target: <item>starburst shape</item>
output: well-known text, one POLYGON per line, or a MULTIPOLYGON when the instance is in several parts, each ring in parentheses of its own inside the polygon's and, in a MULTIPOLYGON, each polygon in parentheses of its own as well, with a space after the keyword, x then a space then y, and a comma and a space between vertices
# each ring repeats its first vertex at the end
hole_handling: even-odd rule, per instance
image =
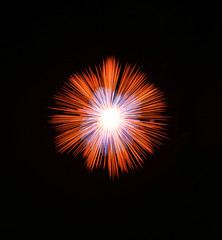
POLYGON ((99 67, 95 67, 95 72, 90 67, 81 73, 73 74, 62 88, 54 97, 56 106, 52 108, 60 113, 51 116, 50 121, 53 125, 58 133, 55 139, 55 143, 59 152, 72 152, 75 156, 81 153, 85 159, 86 167, 90 170, 99 167, 108 168, 109 176, 113 178, 119 176, 119 172, 128 172, 129 169, 134 169, 142 165, 148 154, 152 154, 157 147, 161 145, 166 136, 167 117, 164 115, 167 107, 163 93, 154 84, 147 82, 146 74, 142 73, 136 66, 132 66, 128 64, 122 69, 120 64, 112 56, 103 61, 103 65, 99 67))

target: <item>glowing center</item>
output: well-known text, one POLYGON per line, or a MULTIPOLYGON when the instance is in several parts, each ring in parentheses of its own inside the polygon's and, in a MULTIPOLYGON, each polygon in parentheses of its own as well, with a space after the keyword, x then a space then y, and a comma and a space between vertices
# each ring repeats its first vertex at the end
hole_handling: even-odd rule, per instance
POLYGON ((121 122, 121 117, 120 110, 118 108, 114 107, 110 107, 110 108, 105 109, 102 114, 101 118, 101 122, 104 129, 109 130, 116 130, 119 126, 121 122))

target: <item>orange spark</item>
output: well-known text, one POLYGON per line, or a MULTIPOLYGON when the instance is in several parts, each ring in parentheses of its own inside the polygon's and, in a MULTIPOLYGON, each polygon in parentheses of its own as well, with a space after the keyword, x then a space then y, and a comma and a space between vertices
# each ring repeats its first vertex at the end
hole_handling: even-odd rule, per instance
POLYGON ((152 84, 146 82, 147 76, 134 66, 126 65, 121 73, 121 65, 112 58, 107 58, 102 67, 96 68, 94 73, 90 67, 80 74, 75 74, 69 78, 69 80, 54 97, 56 105, 53 109, 58 110, 59 114, 51 116, 50 121, 54 126, 58 133, 56 137, 55 142, 59 152, 72 151, 75 155, 82 153, 86 161, 86 167, 90 170, 97 167, 103 166, 104 169, 107 165, 110 177, 119 176, 119 169, 123 172, 142 166, 144 159, 148 153, 152 154, 155 148, 162 144, 162 139, 166 138, 165 129, 167 124, 164 122, 167 118, 163 116, 166 106, 162 92, 152 84))

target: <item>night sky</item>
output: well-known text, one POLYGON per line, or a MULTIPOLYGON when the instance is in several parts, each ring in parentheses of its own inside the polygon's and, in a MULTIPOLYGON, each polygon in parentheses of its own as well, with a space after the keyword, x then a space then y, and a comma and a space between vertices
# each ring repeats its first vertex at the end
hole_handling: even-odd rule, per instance
POLYGON ((2 8, 1 22, 2 26, 1 46, 2 72, 6 86, 2 87, 2 112, 9 127, 3 126, 3 131, 7 130, 6 141, 8 145, 1 159, 3 163, 2 194, 3 221, 2 228, 9 231, 13 230, 70 228, 75 234, 79 232, 83 234, 91 233, 104 235, 104 240, 110 235, 135 236, 139 239, 146 239, 150 236, 159 237, 170 236, 179 239, 186 239, 191 236, 200 237, 213 234, 217 225, 216 219, 219 203, 219 182, 221 153, 221 82, 222 30, 221 19, 222 1, 218 0, 207 4, 189 3, 185 1, 151 1, 147 3, 133 1, 80 1, 67 5, 56 2, 52 5, 28 4, 7 5, 2 8), (76 157, 70 154, 58 154, 52 142, 56 133, 48 122, 49 116, 54 113, 48 107, 53 105, 52 97, 72 73, 82 71, 85 67, 99 65, 108 56, 113 56, 123 64, 137 64, 148 76, 148 80, 164 91, 169 106, 167 114, 171 116, 168 129, 169 140, 151 156, 148 155, 143 168, 122 175, 113 182, 108 176, 108 172, 101 169, 94 170, 91 174, 85 167, 81 155, 76 157))

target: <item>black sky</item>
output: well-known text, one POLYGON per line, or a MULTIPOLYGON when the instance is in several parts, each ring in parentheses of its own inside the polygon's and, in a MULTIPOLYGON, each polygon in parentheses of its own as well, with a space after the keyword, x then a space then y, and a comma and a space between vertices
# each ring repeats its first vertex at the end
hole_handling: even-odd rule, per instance
POLYGON ((219 165, 221 157, 221 49, 222 36, 221 15, 222 1, 217 1, 206 4, 190 3, 186 1, 156 1, 145 3, 130 1, 114 1, 101 3, 97 1, 75 1, 68 5, 56 3, 52 5, 28 4, 7 5, 3 8, 2 21, 1 53, 4 81, 6 88, 2 88, 4 99, 2 105, 6 105, 7 121, 10 125, 7 135, 9 146, 3 160, 8 167, 3 167, 2 194, 5 200, 3 206, 3 229, 20 229, 25 226, 32 229, 51 228, 58 226, 68 226, 75 232, 82 227, 83 232, 95 223, 95 231, 101 231, 101 226, 106 229, 109 236, 111 229, 122 229, 123 233, 140 232, 146 239, 150 234, 158 237, 168 235, 177 237, 177 239, 186 238, 192 235, 198 236, 213 233, 217 221, 214 221, 219 203, 219 165), (52 143, 55 133, 48 123, 48 118, 51 113, 47 107, 53 105, 52 96, 72 73, 82 71, 86 66, 99 64, 108 56, 114 56, 122 63, 136 64, 148 75, 150 80, 164 91, 169 105, 168 114, 172 117, 169 123, 169 140, 144 164, 144 168, 129 174, 123 174, 113 183, 106 172, 99 170, 88 173, 84 166, 84 160, 67 154, 57 154, 52 143))

